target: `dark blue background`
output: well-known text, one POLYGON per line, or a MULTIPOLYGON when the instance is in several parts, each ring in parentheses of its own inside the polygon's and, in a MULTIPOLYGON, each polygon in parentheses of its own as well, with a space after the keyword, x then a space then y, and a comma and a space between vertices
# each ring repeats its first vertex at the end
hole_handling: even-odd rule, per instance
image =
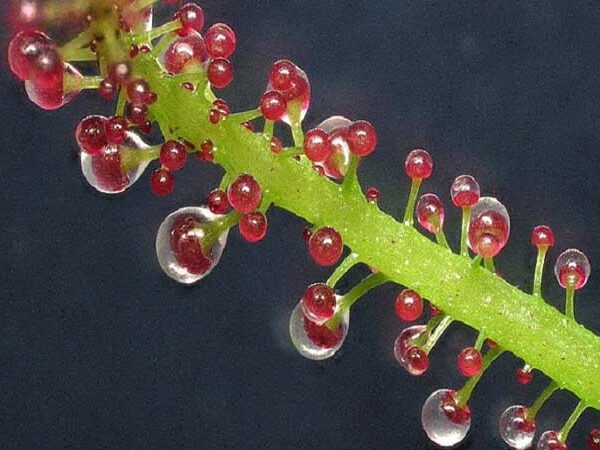
MULTIPOLYGON (((305 286, 328 275, 309 261, 300 234, 303 222, 281 211, 270 212, 271 230, 265 242, 247 246, 234 230, 219 269, 193 289, 174 284, 161 273, 154 255, 155 233, 163 217, 178 207, 199 203, 218 182, 220 169, 193 162, 178 176, 176 192, 165 201, 151 196, 146 176, 121 198, 102 197, 86 185, 80 173, 72 136, 76 121, 87 113, 109 113, 111 108, 89 93, 61 112, 45 113, 28 102, 20 85, 4 69, 0 73, 0 264, 0 443, 1 448, 212 449, 432 449, 420 428, 420 405, 438 387, 458 387, 462 381, 454 369, 455 354, 474 339, 472 330, 455 326, 434 352, 431 371, 419 380, 408 377, 394 362, 391 345, 403 325, 395 319, 392 304, 399 287, 383 287, 356 306, 347 343, 333 360, 315 364, 296 355, 287 335, 287 318, 305 286)), ((497 264, 505 277, 528 291, 535 254, 528 241, 531 227, 544 221, 554 226, 559 244, 551 252, 551 261, 564 248, 575 246, 585 250, 596 268, 600 262, 600 198, 597 193, 600 164, 600 8, 592 1, 347 1, 210 1, 204 4, 210 22, 224 20, 235 27, 239 39, 236 83, 221 94, 237 109, 253 107, 264 88, 270 62, 282 57, 294 58, 310 76, 315 97, 305 124, 310 128, 333 113, 371 120, 379 128, 380 148, 361 168, 364 185, 375 184, 383 191, 382 207, 398 217, 402 212, 409 185, 402 172, 406 150, 418 146, 430 149, 436 161, 435 176, 424 185, 448 201, 448 186, 456 175, 466 172, 478 177, 486 194, 498 195, 512 213, 513 237, 497 264)), ((531 401, 547 381, 539 374, 531 386, 519 387, 511 375, 518 362, 507 355, 487 374, 471 403, 475 418, 465 449, 504 449, 496 431, 499 414, 509 404, 531 401)), ((577 315, 586 325, 600 332, 600 278, 597 269, 577 300, 577 315)), ((539 429, 559 428, 576 401, 565 393, 555 396, 540 416, 539 429)), ((585 436, 600 417, 589 411, 572 432, 571 448, 583 449, 585 436)), ((563 296, 549 270, 545 290, 552 304, 560 305, 563 296)), ((456 244, 459 214, 451 208, 447 227, 452 244, 456 244)))

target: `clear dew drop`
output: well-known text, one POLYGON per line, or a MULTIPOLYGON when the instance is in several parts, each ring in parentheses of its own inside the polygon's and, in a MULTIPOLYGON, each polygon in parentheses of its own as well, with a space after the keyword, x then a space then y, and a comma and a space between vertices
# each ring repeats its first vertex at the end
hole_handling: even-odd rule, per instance
POLYGON ((353 122, 342 116, 332 116, 319 124, 317 128, 324 130, 330 135, 330 140, 332 147, 332 152, 328 159, 324 162, 319 164, 324 170, 326 176, 335 179, 340 179, 344 177, 349 167, 351 156, 350 148, 345 138, 345 132, 351 126, 353 122))
MULTIPOLYGON (((290 101, 300 101, 300 121, 303 121, 306 115, 310 105, 311 95, 310 81, 305 71, 301 69, 301 68, 294 64, 296 71, 296 77, 301 80, 301 82, 305 83, 305 88, 301 96, 292 100, 288 99, 288 111, 290 101)), ((287 113, 282 117, 282 121, 291 126, 293 125, 290 115, 287 113)), ((272 84, 268 83, 267 87, 267 91, 273 90, 272 84)))
POLYGON ((536 450, 567 450, 566 445, 561 443, 558 437, 558 432, 550 430, 543 433, 537 443, 536 450))
POLYGON ((328 329, 325 325, 319 326, 305 318, 302 308, 301 302, 299 302, 294 309, 290 317, 289 328, 290 337, 294 346, 303 357, 313 360, 323 360, 332 357, 342 346, 348 333, 350 316, 348 310, 344 315, 342 321, 338 330, 334 331, 328 329))
POLYGON ((531 447, 535 434, 535 424, 526 421, 527 410, 524 406, 518 405, 514 405, 507 408, 500 417, 499 426, 499 431, 502 438, 506 444, 515 449, 521 450, 526 449, 531 447))
POLYGON ((458 422, 452 421, 444 410, 444 404, 447 398, 455 393, 451 390, 445 389, 440 389, 430 395, 423 405, 421 419, 423 428, 430 440, 442 447, 451 447, 463 441, 467 434, 470 428, 471 421, 470 417, 464 421, 458 422))
POLYGON ((395 358, 400 365, 402 367, 410 373, 414 375, 411 371, 410 365, 408 365, 405 359, 405 355, 408 350, 413 344, 414 340, 421 336, 426 329, 425 325, 416 325, 404 329, 396 339, 394 345, 394 354, 395 358))
POLYGON ((472 207, 469 227, 468 240, 468 244, 473 252, 478 253, 478 248, 481 239, 489 238, 493 238, 499 248, 504 247, 509 239, 510 231, 510 216, 505 206, 494 197, 481 197, 477 203, 472 207))
MULTIPOLYGON (((24 83, 25 90, 28 97, 32 102, 41 108, 47 110, 55 110, 60 108, 71 102, 79 93, 80 91, 77 90, 64 93, 62 82, 60 80, 60 85, 53 89, 40 87, 34 80, 26 80, 24 83)), ((82 78, 81 74, 75 67, 68 63, 64 63, 64 72, 63 77, 82 78)))
POLYGON ((211 249, 210 254, 210 265, 201 273, 189 269, 180 263, 172 247, 171 241, 172 231, 177 220, 187 216, 192 216, 198 224, 206 224, 214 221, 221 216, 213 214, 206 206, 199 207, 188 207, 182 208, 170 214, 161 224, 158 231, 156 239, 156 252, 158 260, 160 266, 167 276, 180 283, 189 285, 197 282, 209 275, 212 270, 217 266, 219 262, 227 242, 229 230, 225 230, 216 240, 211 249))
POLYGON ((590 262, 584 253, 577 249, 567 249, 559 255, 555 263, 554 270, 555 275, 560 285, 565 289, 570 283, 574 284, 576 289, 582 288, 587 282, 590 276, 591 270, 590 262))
POLYGON ((123 192, 135 183, 140 177, 148 165, 150 161, 146 160, 137 165, 127 173, 122 173, 120 169, 123 153, 123 149, 130 151, 145 149, 149 147, 135 132, 127 131, 125 143, 118 145, 109 144, 97 154, 92 155, 80 150, 80 161, 83 174, 90 185, 100 192, 108 194, 115 194, 123 192))

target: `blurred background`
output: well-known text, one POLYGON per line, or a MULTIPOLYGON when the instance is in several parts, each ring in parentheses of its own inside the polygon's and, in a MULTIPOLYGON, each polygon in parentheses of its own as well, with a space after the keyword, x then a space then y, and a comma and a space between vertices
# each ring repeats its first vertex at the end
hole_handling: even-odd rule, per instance
MULTIPOLYGON (((177 177, 176 192, 165 200, 151 195, 147 176, 119 198, 102 196, 87 185, 80 172, 73 135, 74 126, 86 113, 110 114, 113 108, 89 91, 63 110, 49 114, 32 105, 5 65, 0 72, 0 283, 0 448, 19 449, 433 449, 420 428, 420 407, 432 390, 463 385, 455 365, 456 353, 474 339, 474 332, 456 324, 433 352, 430 372, 420 379, 410 378, 393 360, 393 341, 404 325, 396 319, 392 305, 400 286, 384 286, 353 308, 349 337, 334 359, 317 364, 297 355, 287 334, 288 316, 308 283, 325 279, 329 272, 313 265, 300 235, 304 222, 278 209, 269 212, 270 232, 263 243, 247 246, 234 229, 220 266, 193 289, 177 285, 161 272, 154 254, 155 233, 163 218, 178 207, 200 204, 220 180, 220 169, 192 161, 177 177)), ((311 127, 333 114, 371 120, 379 131, 379 148, 360 169, 364 186, 375 185, 382 191, 381 208, 399 217, 409 190, 402 166, 407 151, 417 146, 431 150, 436 166, 434 176, 424 184, 424 191, 438 192, 448 205, 447 231, 451 244, 458 245, 459 213, 450 207, 449 186, 454 177, 465 172, 476 176, 486 194, 497 196, 511 211, 512 238, 496 263, 504 278, 530 291, 535 252, 529 245, 530 229, 543 222, 555 228, 558 245, 550 251, 550 262, 566 247, 581 247, 594 265, 591 280, 576 300, 577 317, 595 332, 600 332, 600 197, 598 187, 600 132, 600 10, 594 2, 540 1, 329 0, 325 1, 205 0, 207 24, 222 20, 235 28, 238 38, 235 82, 220 94, 237 110, 254 107, 264 89, 270 64, 281 57, 293 59, 309 74, 314 98, 304 126, 311 127)), ((486 375, 471 401, 474 425, 462 449, 505 450, 496 428, 499 415, 511 403, 529 404, 547 383, 540 373, 529 387, 517 385, 512 372, 521 362, 506 355, 486 375)), ((576 402, 568 393, 559 393, 539 416, 538 429, 560 428, 576 402)), ((582 449, 589 429, 600 424, 600 414, 587 412, 571 434, 570 448, 582 449)), ((544 291, 549 302, 562 306, 563 295, 548 267, 544 291)), ((341 284, 345 290, 366 273, 358 269, 341 284)), ((2 26, 0 33, 4 55, 10 27, 2 26)), ((163 21, 172 11, 162 6, 156 15, 163 21)))

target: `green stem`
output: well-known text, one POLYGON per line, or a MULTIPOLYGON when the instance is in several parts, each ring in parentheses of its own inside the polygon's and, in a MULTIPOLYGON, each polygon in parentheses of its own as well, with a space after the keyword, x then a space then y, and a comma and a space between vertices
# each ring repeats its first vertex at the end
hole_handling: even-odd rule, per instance
POLYGON ((164 35, 175 31, 181 28, 181 22, 177 19, 175 19, 149 31, 133 35, 129 37, 131 44, 136 44, 151 43, 155 39, 164 35))
POLYGON ((64 77, 64 91, 69 92, 78 91, 88 89, 98 89, 104 77, 98 76, 88 76, 80 78, 74 77, 64 77))
POLYGON ((358 300, 371 290, 389 281, 389 279, 382 273, 378 273, 367 276, 346 294, 343 297, 341 303, 342 309, 346 310, 352 307, 357 300, 358 300))
POLYGON ((461 237, 461 250, 460 255, 469 257, 468 248, 468 232, 470 220, 471 212, 471 207, 462 207, 462 214, 461 237))
POLYGON ((358 300, 371 290, 389 281, 385 274, 380 273, 370 275, 365 278, 339 299, 339 306, 338 310, 333 317, 326 324, 327 327, 334 330, 337 329, 344 315, 353 305, 358 300))
POLYGON ((476 255, 471 261, 471 266, 472 268, 476 268, 480 266, 483 259, 484 258, 480 255, 476 255))
POLYGON ((329 278, 326 283, 326 284, 332 288, 334 288, 342 277, 355 265, 359 262, 359 257, 357 253, 352 253, 346 257, 338 266, 329 278))
POLYGON ((354 194, 357 195, 362 195, 360 185, 358 178, 358 167, 360 162, 360 158, 358 156, 352 155, 346 174, 342 183, 342 188, 344 192, 350 195, 354 194))
POLYGON ((495 266, 493 258, 484 258, 484 267, 491 272, 494 273, 496 272, 495 266))
POLYGON ((164 35, 156 44, 152 49, 151 55, 156 58, 170 45, 177 35, 173 31, 164 35))
POLYGON ((264 133, 269 135, 272 136, 273 136, 274 130, 274 121, 266 120, 265 119, 264 130, 263 128, 264 133))
POLYGON ((132 170, 140 164, 147 161, 151 161, 159 158, 161 145, 157 146, 154 146, 142 149, 131 149, 125 148, 121 149, 121 169, 124 174, 132 170))
POLYGON ((451 249, 448 243, 443 230, 438 231, 440 232, 435 233, 436 239, 439 245, 449 250, 451 250, 451 249))
POLYGON ((115 110, 115 115, 118 116, 124 116, 127 97, 126 99, 126 93, 124 89, 120 89, 117 104, 115 110))
POLYGON ((300 156, 304 154, 303 149, 298 147, 287 147, 289 148, 285 148, 281 155, 283 155, 287 157, 291 157, 300 156))
POLYGON ((300 125, 296 125, 298 126, 292 126, 291 130, 294 143, 295 147, 301 147, 303 146, 304 138, 304 134, 302 129, 300 125))
POLYGON ((578 420, 583 412, 587 409, 587 405, 582 401, 580 401, 577 406, 568 419, 565 424, 562 428, 559 433, 559 440, 563 443, 565 443, 571 430, 578 420))
POLYGON ((574 305, 575 287, 574 283, 569 283, 566 290, 565 309, 565 315, 574 320, 575 320, 574 315, 574 305))
POLYGON ((478 335, 475 343, 473 347, 480 351, 481 351, 482 348, 486 338, 486 336, 483 330, 481 331, 480 331, 478 335))
POLYGON ((89 45, 92 40, 89 30, 85 30, 77 36, 58 49, 61 56, 65 61, 89 61, 96 60, 96 56, 89 47, 89 45))
POLYGON ((259 108, 243 112, 232 114, 227 117, 227 121, 234 123, 241 124, 254 120, 262 116, 259 108))
POLYGON ((545 262, 545 260, 547 253, 547 247, 539 247, 537 257, 535 269, 533 288, 533 295, 536 296, 541 297, 541 287, 545 262))
POLYGON ((410 192, 406 208, 403 221, 405 225, 413 225, 414 221, 414 212, 415 206, 421 183, 422 183, 422 179, 416 178, 412 180, 410 192))
POLYGON ((429 354, 448 327, 452 324, 453 320, 450 316, 444 315, 440 315, 439 322, 432 332, 427 341, 422 347, 425 352, 429 354))
POLYGON ((483 364, 481 372, 477 375, 469 379, 465 384, 458 392, 456 396, 456 400, 459 407, 463 407, 466 406, 471 396, 473 391, 479 382, 485 372, 488 368, 504 351, 504 350, 500 348, 496 348, 488 351, 483 359, 483 364))
POLYGON ((136 0, 131 7, 132 9, 137 10, 142 10, 147 8, 161 0, 136 0))
POLYGON ((154 107, 163 111, 161 129, 174 129, 184 139, 195 143, 210 139, 218 149, 215 153, 215 162, 231 173, 248 173, 255 177, 275 205, 300 217, 310 223, 326 224, 339 230, 346 246, 361 257, 362 262, 378 269, 392 281, 415 290, 453 318, 478 330, 485 329, 488 337, 553 379, 562 387, 571 391, 593 408, 600 408, 600 367, 596 363, 600 358, 600 338, 540 299, 522 291, 486 270, 473 270, 469 260, 448 251, 419 233, 416 229, 396 220, 379 209, 371 207, 363 198, 343 194, 339 184, 318 175, 308 164, 300 164, 292 158, 279 158, 270 151, 262 134, 248 133, 237 124, 223 121, 217 127, 209 123, 208 115, 213 99, 209 92, 190 95, 169 77, 165 76, 158 63, 146 57, 132 60, 134 73, 142 73, 159 97, 154 107))
POLYGON ((443 314, 439 314, 430 318, 425 327, 425 330, 416 338, 414 338, 414 345, 421 347, 425 346, 431 335, 433 331, 440 323, 446 316, 443 314))
POLYGON ((537 415, 538 412, 554 393, 559 389, 558 384, 553 380, 542 392, 538 397, 530 408, 528 408, 526 418, 529 421, 533 421, 537 415))

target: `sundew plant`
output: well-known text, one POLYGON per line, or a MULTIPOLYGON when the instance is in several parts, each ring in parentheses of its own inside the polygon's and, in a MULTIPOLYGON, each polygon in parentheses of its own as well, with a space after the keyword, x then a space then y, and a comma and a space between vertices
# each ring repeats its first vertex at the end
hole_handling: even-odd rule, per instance
MULTIPOLYGON (((163 0, 78 0, 37 2, 23 0, 7 6, 11 34, 6 50, 8 68, 23 87, 22 104, 26 97, 38 108, 16 120, 14 126, 33 120, 30 133, 44 127, 47 119, 80 102, 83 113, 72 133, 86 196, 103 202, 93 220, 101 225, 104 210, 127 198, 159 209, 183 193, 193 193, 157 223, 147 222, 141 233, 155 233, 154 248, 138 248, 138 255, 156 254, 155 276, 172 280, 173 297, 183 291, 193 302, 194 291, 207 298, 228 291, 230 316, 243 317, 254 301, 286 310, 286 346, 323 370, 313 376, 326 379, 333 365, 356 347, 382 344, 351 339, 355 317, 368 311, 370 302, 386 303, 367 325, 395 330, 394 339, 382 338, 388 345, 386 364, 397 366, 395 382, 405 384, 409 377, 432 377, 446 386, 427 393, 420 408, 399 399, 397 415, 411 417, 399 434, 420 434, 441 448, 468 445, 470 433, 492 434, 499 448, 562 450, 577 448, 600 449, 600 427, 570 434, 582 416, 596 419, 600 403, 600 341, 582 304, 595 301, 585 290, 593 278, 590 249, 578 248, 597 221, 592 188, 589 204, 568 193, 550 215, 540 199, 525 188, 561 183, 567 190, 583 180, 572 172, 577 164, 593 166, 591 146, 596 129, 589 118, 573 112, 572 142, 556 160, 557 171, 546 177, 536 170, 544 154, 522 144, 531 136, 546 143, 559 137, 551 127, 528 130, 515 121, 509 129, 524 148, 507 154, 503 170, 486 161, 484 144, 487 137, 477 135, 478 120, 493 121, 510 107, 530 115, 550 113, 557 105, 535 89, 523 95, 518 85, 500 88, 493 74, 539 71, 538 78, 558 92, 561 119, 580 100, 557 67, 535 66, 534 52, 550 51, 544 42, 522 43, 511 17, 521 18, 533 28, 539 19, 529 8, 478 10, 486 20, 501 19, 501 39, 474 25, 431 46, 418 46, 438 26, 451 28, 452 6, 399 5, 398 32, 356 36, 355 52, 336 54, 336 28, 313 30, 284 54, 269 50, 292 20, 312 20, 297 3, 282 20, 266 22, 258 32, 266 44, 245 47, 245 31, 214 18, 210 5, 163 0), (302 275, 304 287, 285 293, 287 300, 265 298, 252 282, 286 286, 272 274, 269 264, 298 261, 282 247, 276 260, 266 255, 251 277, 242 275, 252 263, 240 255, 239 276, 219 273, 233 246, 260 246, 276 232, 277 240, 297 240, 305 261, 289 265, 294 279, 302 275), (523 388, 513 394, 496 393, 502 404, 486 399, 494 407, 472 408, 479 389, 496 369, 523 388), (375 119, 382 114, 378 99, 392 94, 423 102, 423 122, 398 103, 398 122, 383 130, 375 119), (315 81, 302 61, 315 45, 338 62, 315 81), (414 41, 416 53, 427 48, 430 67, 410 64, 412 57, 385 52, 391 41, 414 41), (455 103, 472 106, 471 131, 462 135, 448 129, 445 118, 456 120, 455 103), (398 73, 398 80, 416 80, 410 90, 395 82, 380 93, 368 78, 386 70, 398 73), (451 78, 445 96, 431 98, 426 86, 443 76, 451 78), (531 62, 533 67, 495 65, 495 55, 504 62, 503 51, 531 62), (519 207, 540 213, 536 223, 524 224, 519 207), (400 119, 404 113, 421 128, 411 132, 400 119), (434 119, 425 112, 442 104, 449 108, 434 119), (556 395, 568 395, 567 406, 552 406, 556 395), (506 187, 497 171, 513 172, 506 187), (235 63, 239 53, 258 55, 245 58, 242 67, 235 63), (438 126, 447 138, 432 139, 438 126), (244 89, 234 89, 238 77, 244 79, 244 89), (562 217, 567 225, 553 226, 555 217, 562 217), (236 297, 251 298, 240 309, 236 297), (387 299, 373 297, 378 289, 386 293, 387 299), (357 72, 366 78, 354 80, 347 74, 357 72), (484 419, 495 428, 475 426, 484 419), (434 23, 420 31, 420 20, 434 23), (513 250, 520 258, 504 257, 513 250), (518 37, 506 37, 508 28, 518 37)), ((594 82, 582 66, 594 38, 583 27, 565 62, 583 71, 573 78, 586 87, 594 82)), ((590 19, 577 9, 571 22, 558 5, 548 4, 541 30, 577 26, 590 19)), ((120 244, 100 249, 92 236, 85 243, 85 259, 93 268, 100 252, 123 258, 120 244)), ((369 23, 386 9, 357 1, 357 17, 369 23)), ((138 282, 137 257, 125 263, 131 284, 138 282)), ((39 151, 10 156, 16 166, 38 157, 39 151)), ((44 148, 48 164, 61 157, 60 149, 44 148)), ((58 184, 77 175, 74 170, 46 183, 58 184)), ((315 24, 337 11, 325 5, 315 24)), ((152 296, 141 281, 135 289, 141 297, 152 296)), ((256 4, 261 16, 270 14, 270 5, 256 4)), ((194 305, 197 314, 211 305, 208 301, 194 305)), ((328 403, 336 405, 335 393, 323 393, 328 403)), ((210 324, 198 332, 216 336, 210 324)), ((235 326, 217 338, 230 339, 235 326)), ((270 355, 270 364, 279 365, 276 352, 270 355)), ((335 27, 353 27, 352 23, 335 22, 335 27)), ((265 317, 248 328, 264 326, 265 317)), ((402 395, 418 396, 416 388, 402 395)))

